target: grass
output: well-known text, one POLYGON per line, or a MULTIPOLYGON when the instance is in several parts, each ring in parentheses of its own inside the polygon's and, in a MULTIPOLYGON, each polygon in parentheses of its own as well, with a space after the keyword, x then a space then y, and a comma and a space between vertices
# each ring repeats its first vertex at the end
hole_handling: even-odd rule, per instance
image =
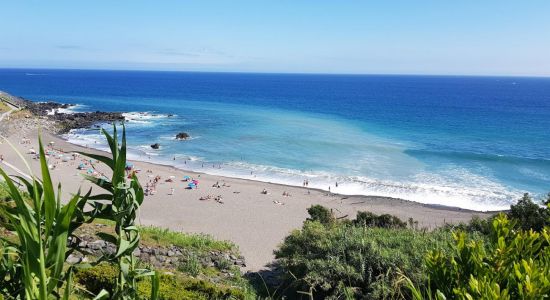
MULTIPOLYGON (((217 251, 224 252, 229 252, 232 254, 237 254, 238 248, 236 245, 229 241, 222 241, 214 239, 212 236, 205 234, 194 234, 171 231, 168 229, 152 226, 139 226, 141 238, 140 244, 147 246, 160 246, 167 247, 171 245, 177 246, 197 252, 217 251)), ((93 230, 99 232, 114 233, 114 222, 109 220, 99 219, 95 219, 92 224, 87 226, 88 228, 94 224, 101 224, 107 226, 99 228, 92 227, 93 230)), ((2 199, 2 191, 0 187, 0 199, 2 199)))
POLYGON ((228 241, 223 241, 215 240, 212 236, 204 234, 192 234, 176 232, 157 227, 150 226, 140 227, 140 232, 143 244, 166 246, 173 245, 189 249, 201 251, 221 251, 226 252, 228 251, 234 253, 238 250, 237 246, 228 241))

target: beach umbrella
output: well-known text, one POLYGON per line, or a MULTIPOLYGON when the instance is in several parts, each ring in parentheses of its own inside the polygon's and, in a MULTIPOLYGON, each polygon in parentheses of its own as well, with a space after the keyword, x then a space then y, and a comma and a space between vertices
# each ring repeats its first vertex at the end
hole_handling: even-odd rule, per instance
POLYGON ((193 187, 197 185, 193 183, 189 183, 188 185, 189 187, 193 187))
POLYGON ((197 185, 199 182, 198 180, 192 180, 193 183, 197 185))
POLYGON ((175 177, 176 176, 172 175, 168 177, 174 179, 175 177))
POLYGON ((29 148, 29 153, 32 154, 36 154, 36 150, 31 148, 30 150, 29 148))
POLYGON ((68 162, 69 160, 69 158, 67 157, 62 157, 62 161, 64 162, 68 162))
POLYGON ((187 179, 191 179, 191 177, 189 176, 185 176, 182 178, 187 179))

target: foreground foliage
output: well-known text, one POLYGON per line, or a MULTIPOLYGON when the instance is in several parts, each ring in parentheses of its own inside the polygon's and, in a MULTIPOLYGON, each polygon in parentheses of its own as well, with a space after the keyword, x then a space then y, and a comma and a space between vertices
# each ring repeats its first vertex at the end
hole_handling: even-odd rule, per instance
MULTIPOLYGON (((424 255, 429 249, 445 248, 450 235, 445 232, 429 233, 401 228, 382 228, 360 225, 365 223, 365 218, 374 220, 378 219, 376 215, 359 213, 359 221, 321 223, 313 216, 305 222, 302 229, 293 231, 275 253, 277 260, 286 271, 286 294, 291 297, 296 297, 301 294, 316 299, 332 298, 337 299, 345 297, 378 299, 397 296, 399 291, 394 288, 394 283, 402 272, 415 282, 422 282, 426 268, 424 264, 424 255)), ((312 211, 325 220, 332 220, 317 207, 312 211)), ((383 224, 396 223, 392 221, 383 224)))
POLYGON ((64 269, 64 263, 66 258, 73 249, 67 248, 67 240, 83 221, 83 208, 90 193, 82 197, 79 192, 75 195, 64 205, 61 201, 61 186, 54 188, 47 165, 44 151, 41 140, 39 140, 39 152, 42 181, 33 175, 31 180, 20 176, 16 176, 26 189, 27 196, 17 187, 15 181, 0 168, 0 172, 5 182, 5 186, 8 196, 0 201, 0 213, 2 217, 2 227, 7 231, 13 233, 11 239, 2 237, 0 241, 0 278, 2 282, 0 293, 12 298, 27 299, 42 299, 59 298, 68 299, 72 288, 71 283, 72 268, 64 269))
POLYGON ((493 220, 490 242, 487 246, 483 241, 468 238, 464 232, 457 232, 453 234, 452 252, 446 253, 437 250, 429 252, 426 262, 430 285, 426 288, 420 288, 405 278, 416 299, 432 298, 437 299, 541 299, 550 297, 550 227, 543 227, 540 232, 529 230, 515 229, 515 220, 509 220, 507 216, 502 214, 493 220))
POLYGON ((111 293, 111 297, 115 299, 138 299, 137 280, 142 277, 147 276, 152 277, 151 298, 155 299, 158 295, 158 289, 159 283, 158 276, 154 271, 136 268, 136 259, 133 254, 140 242, 140 234, 135 222, 138 210, 144 200, 144 192, 135 173, 128 179, 126 175, 126 133, 123 129, 121 146, 119 146, 116 126, 113 126, 113 137, 102 129, 111 150, 112 158, 88 153, 80 153, 103 163, 111 169, 112 173, 111 179, 101 178, 85 175, 86 179, 108 192, 90 197, 89 205, 93 208, 90 214, 91 218, 98 218, 112 221, 115 225, 115 235, 103 233, 101 238, 116 245, 116 253, 112 256, 106 256, 105 260, 114 261, 118 264, 119 275, 116 280, 116 288, 111 293))
MULTIPOLYGON (((202 279, 192 278, 175 274, 165 274, 160 276, 159 299, 181 300, 196 299, 245 299, 250 298, 243 290, 239 288, 221 284, 214 284, 202 279)), ((117 267, 114 265, 103 263, 92 268, 78 271, 75 276, 78 283, 86 287, 87 291, 98 292, 103 289, 113 293, 116 288, 116 280, 118 272, 117 267)), ((147 298, 151 287, 151 280, 143 279, 137 282, 138 297, 147 298)))

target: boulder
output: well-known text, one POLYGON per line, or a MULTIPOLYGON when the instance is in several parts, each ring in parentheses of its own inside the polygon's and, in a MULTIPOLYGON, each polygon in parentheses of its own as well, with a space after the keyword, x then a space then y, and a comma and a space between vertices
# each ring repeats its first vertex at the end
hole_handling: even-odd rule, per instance
POLYGON ((188 133, 184 132, 181 132, 177 134, 176 137, 177 140, 186 140, 191 137, 190 136, 188 133))
POLYGON ((153 149, 159 149, 160 148, 160 144, 158 143, 154 143, 156 144, 152 144, 151 147, 153 149))

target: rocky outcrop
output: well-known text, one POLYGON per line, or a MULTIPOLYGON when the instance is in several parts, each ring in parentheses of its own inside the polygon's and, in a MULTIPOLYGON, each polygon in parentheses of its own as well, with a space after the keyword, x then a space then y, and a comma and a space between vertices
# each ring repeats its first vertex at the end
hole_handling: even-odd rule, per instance
POLYGON ((67 109, 71 107, 73 105, 68 104, 64 104, 50 101, 46 102, 34 102, 26 100, 24 100, 23 103, 24 107, 32 113, 39 116, 44 116, 51 112, 53 110, 63 109, 67 109))
POLYGON ((160 144, 158 143, 156 143, 149 146, 153 149, 159 149, 160 148, 160 144))
MULTIPOLYGON (((246 267, 246 263, 244 257, 235 255, 229 252, 212 251, 197 253, 192 250, 177 246, 171 245, 165 247, 140 245, 133 252, 134 256, 143 262, 153 265, 157 268, 176 269, 181 264, 186 262, 191 259, 197 259, 205 267, 215 267, 219 269, 223 269, 233 265, 241 267, 246 267)), ((108 256, 113 256, 116 252, 116 245, 97 238, 94 236, 81 236, 77 239, 73 239, 68 242, 78 244, 79 251, 69 255, 66 261, 73 264, 87 261, 91 261, 93 257, 108 256)))
POLYGON ((66 133, 72 129, 83 128, 88 128, 99 123, 106 123, 121 122, 125 121, 125 117, 119 112, 104 112, 100 111, 92 112, 70 113, 61 113, 57 111, 60 109, 68 109, 74 105, 64 104, 50 101, 46 102, 34 102, 18 98, 22 106, 34 115, 54 121, 58 124, 58 133, 66 133))
POLYGON ((102 123, 106 123, 123 122, 125 118, 122 113, 114 112, 107 112, 95 111, 97 112, 74 113, 68 114, 62 113, 58 113, 48 116, 49 118, 59 122, 61 128, 60 133, 65 133, 72 129, 93 127, 94 124, 102 123))
POLYGON ((177 140, 186 140, 190 138, 190 135, 188 133, 184 132, 181 132, 177 134, 176 137, 177 140))

